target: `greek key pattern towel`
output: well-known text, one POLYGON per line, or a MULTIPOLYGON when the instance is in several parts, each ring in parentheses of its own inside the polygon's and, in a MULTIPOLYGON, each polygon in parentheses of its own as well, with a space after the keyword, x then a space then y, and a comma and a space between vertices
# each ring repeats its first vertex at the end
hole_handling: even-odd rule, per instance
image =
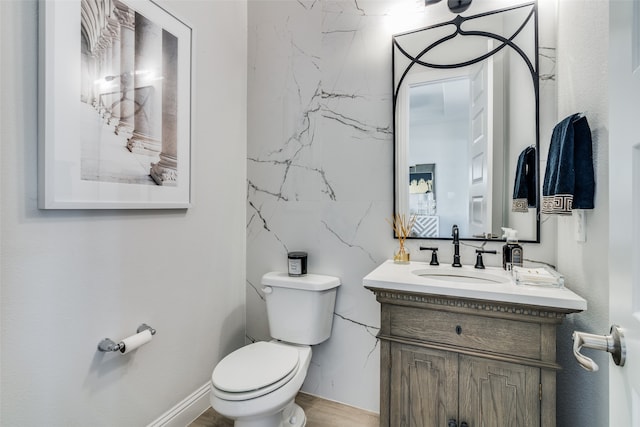
POLYGON ((581 114, 574 114, 561 121, 553 130, 543 185, 543 194, 542 213, 551 214, 571 214, 573 209, 594 209, 595 180, 593 162, 591 132, 586 117, 581 114))

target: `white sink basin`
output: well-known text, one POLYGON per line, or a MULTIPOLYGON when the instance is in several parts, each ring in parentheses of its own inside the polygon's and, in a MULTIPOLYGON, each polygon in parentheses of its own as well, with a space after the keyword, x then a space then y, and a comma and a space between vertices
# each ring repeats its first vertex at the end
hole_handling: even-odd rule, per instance
POLYGON ((490 273, 485 270, 479 269, 475 271, 463 270, 455 268, 441 267, 442 268, 422 269, 411 271, 414 275, 430 279, 442 281, 460 283, 459 282, 480 284, 487 283, 510 283, 512 282, 511 278, 490 273))
POLYGON ((390 260, 379 266, 363 278, 363 285, 369 289, 377 289, 412 293, 416 294, 459 297, 487 301, 496 301, 539 306, 561 308, 569 310, 585 310, 587 305, 585 300, 566 288, 552 288, 516 285, 510 272, 505 271, 499 267, 488 267, 484 270, 476 269, 471 265, 455 268, 447 265, 435 266, 430 266, 429 263, 412 261, 407 264, 397 264, 390 260))

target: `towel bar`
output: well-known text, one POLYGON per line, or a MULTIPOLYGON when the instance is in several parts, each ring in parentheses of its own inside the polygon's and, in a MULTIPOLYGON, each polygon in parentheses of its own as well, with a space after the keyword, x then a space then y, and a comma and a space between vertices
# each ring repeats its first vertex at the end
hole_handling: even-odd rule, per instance
POLYGON ((616 325, 612 325, 610 331, 610 335, 604 336, 575 331, 572 336, 574 342, 573 347, 573 353, 579 364, 588 371, 593 372, 597 371, 599 367, 593 360, 581 354, 580 351, 583 348, 587 348, 605 351, 611 354, 615 364, 619 366, 624 366, 626 357, 626 347, 623 332, 620 327, 616 325))

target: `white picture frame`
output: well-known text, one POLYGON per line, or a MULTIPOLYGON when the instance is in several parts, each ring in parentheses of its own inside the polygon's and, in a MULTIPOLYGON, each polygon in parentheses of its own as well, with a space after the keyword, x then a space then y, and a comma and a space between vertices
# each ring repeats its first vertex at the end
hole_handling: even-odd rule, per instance
POLYGON ((38 206, 42 209, 131 209, 188 208, 191 204, 191 117, 192 29, 181 20, 151 0, 77 0, 55 1, 40 0, 39 89, 38 206))

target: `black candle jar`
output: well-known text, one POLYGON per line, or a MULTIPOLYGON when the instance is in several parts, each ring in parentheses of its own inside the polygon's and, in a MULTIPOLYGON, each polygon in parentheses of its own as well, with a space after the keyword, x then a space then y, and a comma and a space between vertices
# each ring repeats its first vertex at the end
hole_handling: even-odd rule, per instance
POLYGON ((288 274, 291 276, 301 276, 307 274, 307 252, 295 251, 297 252, 288 252, 288 274))

